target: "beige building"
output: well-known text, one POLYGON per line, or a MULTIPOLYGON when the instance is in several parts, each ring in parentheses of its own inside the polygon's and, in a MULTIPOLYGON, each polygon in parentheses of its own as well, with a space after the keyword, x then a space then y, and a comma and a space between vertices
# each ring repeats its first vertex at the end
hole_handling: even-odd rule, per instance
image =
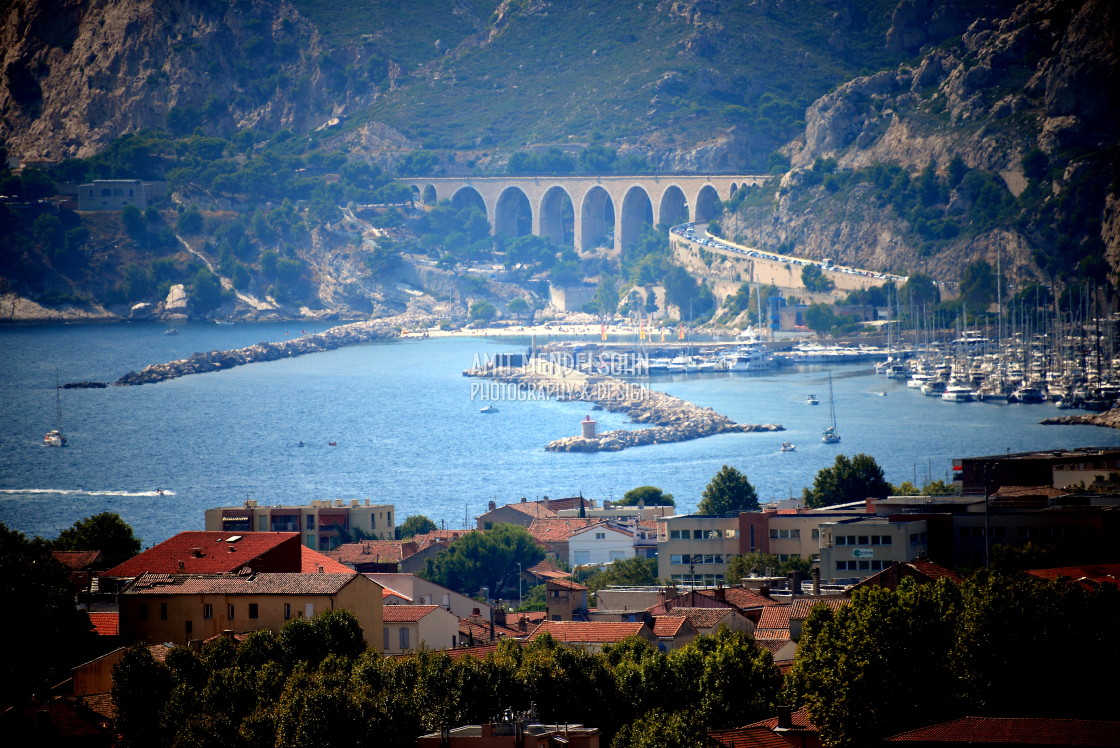
POLYGON ((454 613, 459 618, 464 618, 476 613, 489 618, 491 606, 410 573, 367 573, 368 577, 382 586, 401 594, 413 605, 437 605, 454 613))
POLYGON ((422 648, 436 650, 453 648, 459 645, 459 618, 439 605, 386 605, 383 610, 382 646, 385 654, 399 654, 422 648))
POLYGON ((298 532, 304 545, 318 551, 331 551, 343 541, 342 531, 359 531, 368 537, 378 540, 393 540, 395 536, 394 505, 371 504, 370 499, 337 500, 313 500, 308 505, 262 506, 255 500, 247 500, 242 506, 213 508, 205 510, 205 530, 233 533, 253 531, 298 532))
POLYGON ((658 578, 677 584, 691 584, 713 586, 724 582, 726 564, 731 557, 741 552, 739 514, 723 515, 679 515, 658 519, 658 578))
POLYGON ((910 521, 894 521, 881 517, 864 518, 821 523, 820 529, 820 574, 823 579, 862 579, 882 571, 895 563, 928 556, 929 547, 927 523, 925 519, 910 521))
POLYGON ((382 612, 382 586, 358 573, 253 573, 245 575, 213 574, 194 575, 145 573, 125 586, 118 596, 121 641, 155 643, 168 642, 183 645, 196 640, 203 640, 227 631, 244 632, 267 629, 277 633, 288 621, 298 618, 309 618, 322 611, 340 609, 352 612, 362 627, 368 645, 376 649, 381 646, 382 612))

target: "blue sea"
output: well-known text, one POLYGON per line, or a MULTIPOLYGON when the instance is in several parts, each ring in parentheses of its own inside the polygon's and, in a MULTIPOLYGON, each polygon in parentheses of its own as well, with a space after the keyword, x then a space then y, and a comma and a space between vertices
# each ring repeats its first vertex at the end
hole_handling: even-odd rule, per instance
MULTIPOLYGON (((632 487, 651 483, 674 495, 681 512, 694 510, 707 483, 724 463, 744 471, 764 501, 796 496, 839 454, 872 454, 893 483, 949 478, 952 458, 1029 450, 1120 445, 1120 431, 1086 426, 1040 426, 1039 421, 1058 412, 1052 405, 953 404, 926 397, 857 363, 832 368, 840 444, 824 445, 819 438, 828 418, 828 371, 815 366, 756 373, 651 378, 651 386, 748 423, 778 423, 788 430, 778 433, 727 434, 693 441, 593 454, 544 452, 545 443, 578 432, 588 406, 536 398, 494 400, 498 413, 478 412, 494 398, 475 392, 480 382, 461 375, 480 356, 525 349, 525 341, 455 338, 412 339, 370 344, 135 387, 62 390, 63 429, 70 443, 64 449, 42 447, 42 435, 55 425, 55 381, 114 381, 127 371, 209 350, 228 349, 325 329, 328 323, 185 324, 174 337, 163 335, 164 324, 99 324, 0 326, 0 522, 23 533, 51 538, 78 520, 103 511, 118 512, 148 547, 184 530, 202 529, 204 509, 255 500, 262 504, 306 503, 314 499, 361 499, 394 504, 399 518, 422 513, 448 529, 470 526, 489 503, 581 494, 594 500, 617 499, 632 487), (796 443, 796 452, 779 452, 782 441, 796 443), (808 393, 818 394, 821 406, 805 405, 808 393)), ((632 427, 623 415, 595 412, 601 430, 632 427)))

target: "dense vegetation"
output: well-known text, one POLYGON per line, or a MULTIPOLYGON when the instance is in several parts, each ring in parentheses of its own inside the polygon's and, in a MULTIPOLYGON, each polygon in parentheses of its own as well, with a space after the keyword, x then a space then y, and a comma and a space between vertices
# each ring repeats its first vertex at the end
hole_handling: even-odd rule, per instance
POLYGON ((646 746, 657 730, 638 719, 655 712, 689 715, 688 746, 698 743, 705 729, 734 726, 769 714, 782 679, 770 656, 746 636, 723 631, 665 655, 637 637, 607 647, 602 655, 562 646, 546 635, 524 645, 508 639, 483 658, 424 651, 389 659, 365 648, 357 621, 345 611, 325 611, 310 619, 291 620, 277 636, 266 630, 254 632, 239 646, 224 638, 208 642, 200 655, 180 647, 158 664, 143 646, 131 648, 113 673, 119 726, 128 746, 343 746, 360 745, 411 746, 418 735, 464 724, 487 722, 508 708, 524 712, 535 706, 543 722, 579 722, 599 728, 614 746, 646 746))

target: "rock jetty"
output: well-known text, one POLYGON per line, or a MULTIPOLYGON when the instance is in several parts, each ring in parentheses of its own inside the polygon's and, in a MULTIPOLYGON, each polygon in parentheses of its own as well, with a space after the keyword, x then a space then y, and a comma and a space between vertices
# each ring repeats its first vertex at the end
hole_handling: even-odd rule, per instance
POLYGON ((337 326, 324 331, 278 342, 263 342, 239 349, 196 353, 189 358, 147 366, 139 372, 129 372, 118 379, 115 385, 135 385, 155 383, 191 374, 219 371, 246 364, 274 360, 335 349, 339 347, 399 336, 399 322, 389 319, 380 319, 337 326))
POLYGON ((783 426, 775 424, 755 425, 737 423, 711 409, 615 377, 586 374, 535 358, 528 366, 521 368, 488 366, 466 370, 464 376, 481 377, 550 396, 562 401, 581 401, 611 412, 626 413, 633 422, 652 424, 644 429, 607 431, 590 438, 572 436, 552 441, 544 448, 548 451, 574 452, 618 451, 628 447, 684 441, 722 433, 783 431, 783 426))
POLYGON ((1114 408, 1106 412, 1080 415, 1067 415, 1048 418, 1041 421, 1042 425, 1093 425, 1112 428, 1120 428, 1120 408, 1114 408))

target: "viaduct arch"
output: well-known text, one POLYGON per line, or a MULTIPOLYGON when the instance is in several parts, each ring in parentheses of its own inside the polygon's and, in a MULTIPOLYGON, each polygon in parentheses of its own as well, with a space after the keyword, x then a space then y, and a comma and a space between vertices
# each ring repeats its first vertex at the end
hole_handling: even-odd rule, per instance
POLYGON ((632 176, 610 175, 545 176, 523 176, 403 178, 399 180, 411 185, 416 201, 431 204, 447 199, 457 208, 473 205, 483 208, 494 233, 510 236, 532 234, 548 238, 558 245, 573 245, 578 252, 606 245, 619 252, 634 242, 646 226, 664 223, 672 225, 686 221, 707 221, 719 215, 720 201, 729 198, 740 186, 763 184, 769 175, 656 175, 632 176))

